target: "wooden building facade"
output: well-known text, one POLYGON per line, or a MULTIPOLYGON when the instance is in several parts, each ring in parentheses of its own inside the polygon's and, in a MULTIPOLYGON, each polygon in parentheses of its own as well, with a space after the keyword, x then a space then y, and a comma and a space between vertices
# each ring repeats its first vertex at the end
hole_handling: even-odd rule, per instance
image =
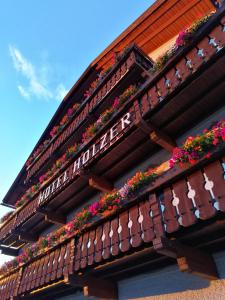
POLYGON ((225 247, 225 116, 224 94, 225 90, 225 7, 222 1, 198 0, 158 0, 94 60, 65 97, 18 176, 3 200, 3 204, 16 210, 0 224, 0 246, 2 253, 16 257, 0 269, 0 300, 17 299, 85 299, 89 297, 102 299, 225 299, 225 273, 224 269, 225 247))

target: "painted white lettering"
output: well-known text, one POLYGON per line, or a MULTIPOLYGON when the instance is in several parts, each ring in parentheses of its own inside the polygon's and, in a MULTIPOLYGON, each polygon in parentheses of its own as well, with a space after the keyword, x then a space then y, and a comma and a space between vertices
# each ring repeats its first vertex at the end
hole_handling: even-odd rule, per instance
POLYGON ((44 191, 43 193, 41 192, 40 191, 39 199, 39 203, 41 203, 44 199, 44 191))
POLYGON ((122 119, 121 117, 121 121, 122 131, 125 127, 131 123, 130 117, 130 113, 128 112, 122 119), (126 126, 125 125, 126 123, 126 126))
POLYGON ((52 184, 51 194, 52 193, 55 191, 56 187, 57 180, 55 180, 52 184))
POLYGON ((69 178, 67 170, 64 172, 63 181, 64 184, 69 178))
POLYGON ((80 157, 74 162, 73 173, 75 173, 78 169, 79 171, 80 165, 80 161, 81 161, 80 157))
POLYGON ((110 141, 115 138, 118 134, 117 128, 117 124, 113 126, 110 130, 110 141))
POLYGON ((50 193, 50 189, 51 191, 50 187, 50 186, 46 188, 44 195, 44 199, 47 199, 50 193))
POLYGON ((92 157, 94 157, 98 151, 97 149, 96 151, 96 144, 94 144, 92 150, 92 157))
POLYGON ((62 179, 60 175, 57 180, 56 190, 57 189, 58 189, 61 184, 61 179, 62 179))
POLYGON ((107 133, 101 137, 100 142, 100 150, 104 147, 106 146, 107 142, 106 141, 107 133))
POLYGON ((90 158, 90 150, 89 149, 83 154, 82 161, 83 166, 90 158))

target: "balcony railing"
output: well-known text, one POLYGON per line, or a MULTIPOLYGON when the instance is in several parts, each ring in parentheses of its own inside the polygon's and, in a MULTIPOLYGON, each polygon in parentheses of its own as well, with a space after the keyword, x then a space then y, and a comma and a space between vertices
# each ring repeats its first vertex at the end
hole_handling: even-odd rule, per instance
MULTIPOLYGON (((173 58, 169 61, 167 65, 146 84, 125 107, 129 106, 132 111, 135 111, 135 123, 137 123, 143 118, 155 111, 155 108, 160 107, 168 99, 175 96, 175 93, 196 77, 198 73, 214 63, 217 58, 224 54, 225 36, 225 18, 224 16, 225 10, 223 9, 213 17, 209 23, 204 26, 200 32, 199 31, 191 44, 183 49, 173 58)), ((0 233, 0 239, 2 242, 15 233, 14 229, 18 228, 29 219, 32 215, 36 214, 37 209, 39 205, 38 197, 36 197, 28 203, 5 222, 1 228, 0 233)), ((179 100, 179 105, 186 105, 187 102, 179 100)), ((179 204, 176 209, 180 211, 179 204)), ((59 140, 63 143, 63 137, 59 140)), ((175 220, 170 221, 174 224, 175 220)), ((65 132, 61 134, 66 136, 65 132)))
POLYGON ((90 115, 94 111, 102 104, 103 100, 116 89, 122 80, 126 80, 126 78, 132 76, 132 70, 135 70, 136 74, 136 80, 138 79, 139 75, 144 74, 144 78, 147 74, 151 75, 147 72, 152 66, 152 62, 147 58, 145 54, 134 45, 124 56, 113 68, 110 72, 92 93, 81 107, 72 121, 67 124, 63 130, 53 141, 46 149, 42 154, 38 156, 28 169, 27 179, 31 178, 43 165, 48 159, 78 128, 90 115))
POLYGON ((97 266, 116 261, 118 257, 131 254, 147 247, 154 247, 154 240, 177 233, 183 228, 188 228, 194 224, 212 219, 220 212, 225 212, 225 190, 224 173, 225 157, 221 155, 224 151, 216 154, 210 163, 205 159, 191 169, 170 171, 156 180, 153 185, 149 185, 141 192, 139 196, 132 199, 118 212, 86 227, 78 237, 72 237, 37 257, 20 267, 5 275, 0 280, 0 292, 2 300, 9 299, 13 296, 23 296, 59 281, 65 283, 69 275, 84 273, 91 268, 98 270, 97 266))

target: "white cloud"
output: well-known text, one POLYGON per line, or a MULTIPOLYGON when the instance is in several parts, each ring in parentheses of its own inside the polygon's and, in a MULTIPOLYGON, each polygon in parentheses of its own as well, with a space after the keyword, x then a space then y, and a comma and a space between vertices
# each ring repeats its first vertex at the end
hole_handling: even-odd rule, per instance
POLYGON ((65 95, 67 91, 62 83, 59 83, 55 89, 54 88, 55 92, 53 92, 53 89, 48 86, 46 78, 46 74, 48 74, 47 66, 43 66, 37 70, 33 64, 24 57, 20 50, 10 44, 9 49, 10 55, 13 61, 14 68, 22 75, 26 78, 28 82, 26 87, 20 84, 17 86, 20 93, 24 98, 28 99, 34 96, 46 100, 52 99, 62 100, 65 95))
POLYGON ((68 92, 68 90, 66 90, 63 84, 59 84, 56 89, 56 98, 58 101, 62 101, 64 97, 65 97, 68 92))
POLYGON ((20 85, 17 86, 20 93, 24 98, 29 99, 30 99, 30 94, 28 90, 29 89, 27 89, 20 85))

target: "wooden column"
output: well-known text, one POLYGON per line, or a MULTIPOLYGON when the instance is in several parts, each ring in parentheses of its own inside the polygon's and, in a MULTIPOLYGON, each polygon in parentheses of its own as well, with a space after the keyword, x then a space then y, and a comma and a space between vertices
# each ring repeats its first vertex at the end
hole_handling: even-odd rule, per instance
POLYGON ((170 240, 164 237, 156 238, 153 242, 153 246, 156 251, 157 252, 163 255, 177 259, 178 268, 179 266, 180 271, 185 272, 199 276, 206 279, 211 280, 218 279, 218 275, 216 266, 214 261, 211 255, 200 250, 183 244, 176 240, 170 240))

